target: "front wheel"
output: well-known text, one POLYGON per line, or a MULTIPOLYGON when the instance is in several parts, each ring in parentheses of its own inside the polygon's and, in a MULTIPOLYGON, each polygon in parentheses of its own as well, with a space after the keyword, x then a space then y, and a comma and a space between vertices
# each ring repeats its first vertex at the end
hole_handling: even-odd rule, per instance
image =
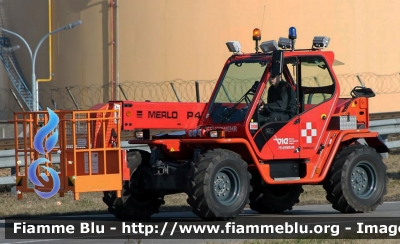
POLYGON ((382 160, 381 155, 376 152, 374 148, 360 145, 356 145, 343 149, 336 157, 327 176, 323 186, 327 193, 326 199, 331 202, 333 208, 343 213, 350 213, 374 211, 383 201, 383 197, 387 191, 387 182, 388 180, 386 172, 387 167, 382 160))
POLYGON ((247 169, 247 163, 242 160, 239 155, 231 151, 222 149, 211 150, 201 156, 199 160, 193 165, 193 169, 190 174, 191 188, 188 193, 188 203, 192 208, 193 212, 198 216, 204 220, 226 220, 235 219, 241 213, 248 202, 249 194, 251 190, 250 182, 251 176, 247 169))

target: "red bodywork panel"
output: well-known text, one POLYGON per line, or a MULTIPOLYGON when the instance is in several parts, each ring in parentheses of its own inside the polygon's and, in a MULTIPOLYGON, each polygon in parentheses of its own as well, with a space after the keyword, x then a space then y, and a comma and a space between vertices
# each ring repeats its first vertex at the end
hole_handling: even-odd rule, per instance
POLYGON ((107 107, 113 104, 119 105, 120 107, 122 122, 122 130, 127 130, 125 131, 140 129, 178 129, 195 128, 198 124, 206 103, 180 102, 146 102, 124 101, 113 101, 107 104, 100 104, 90 109, 98 109, 101 107, 107 107))

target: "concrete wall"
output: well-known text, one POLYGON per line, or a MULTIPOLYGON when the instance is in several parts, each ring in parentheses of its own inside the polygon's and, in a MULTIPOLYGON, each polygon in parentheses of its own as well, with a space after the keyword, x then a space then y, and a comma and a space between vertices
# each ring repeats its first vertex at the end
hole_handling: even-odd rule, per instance
MULTIPOLYGON (((159 82, 178 79, 185 80, 212 80, 218 78, 223 64, 230 54, 224 42, 231 40, 240 40, 244 51, 253 53, 252 29, 261 28, 263 41, 287 36, 289 26, 296 26, 298 37, 296 48, 309 48, 315 35, 326 35, 332 39, 328 49, 334 51, 337 59, 346 64, 336 67, 336 73, 342 76, 343 83, 357 83, 350 74, 363 74, 367 84, 382 94, 371 100, 371 112, 399 111, 399 106, 393 102, 398 96, 400 89, 396 75, 389 79, 376 77, 372 74, 389 75, 400 71, 400 56, 396 48, 396 41, 400 36, 398 30, 400 26, 396 11, 400 6, 400 2, 392 0, 377 1, 367 0, 335 0, 319 1, 315 0, 297 1, 238 0, 228 1, 202 0, 159 0, 155 1, 135 0, 118 0, 119 34, 117 44, 119 48, 119 79, 121 83, 131 81, 159 82), (392 86, 391 90, 381 86, 392 86)), ((79 105, 83 107, 91 102, 94 96, 101 96, 106 102, 109 98, 108 94, 93 94, 95 88, 85 89, 81 87, 94 86, 108 86, 112 79, 110 65, 111 60, 110 13, 109 0, 53 0, 53 29, 78 19, 82 20, 83 24, 75 29, 61 32, 53 36, 54 77, 51 83, 40 83, 40 89, 47 89, 57 87, 73 86, 79 105)), ((4 23, 4 27, 23 35, 33 47, 47 31, 48 0, 2 0, 1 4, 4 23)), ((37 78, 48 78, 48 46, 45 42, 40 51, 37 62, 37 78)), ((26 50, 22 48, 15 52, 25 75, 29 80, 30 62, 26 50)), ((56 98, 64 98, 58 101, 60 107, 63 101, 68 98, 66 94, 60 95, 48 93, 41 93, 56 98)), ((11 37, 13 43, 22 45, 16 39, 11 37)), ((49 103, 49 99, 45 97, 40 102, 49 103)))

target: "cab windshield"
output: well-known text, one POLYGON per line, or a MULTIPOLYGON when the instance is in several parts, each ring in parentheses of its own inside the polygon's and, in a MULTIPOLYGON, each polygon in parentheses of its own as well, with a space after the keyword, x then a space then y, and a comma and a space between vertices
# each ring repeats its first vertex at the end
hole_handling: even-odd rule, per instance
POLYGON ((244 119, 255 92, 267 66, 267 62, 258 60, 248 60, 230 64, 217 89, 218 89, 213 98, 207 114, 207 118, 211 119, 213 123, 219 124, 224 123, 235 123, 242 122, 244 119))

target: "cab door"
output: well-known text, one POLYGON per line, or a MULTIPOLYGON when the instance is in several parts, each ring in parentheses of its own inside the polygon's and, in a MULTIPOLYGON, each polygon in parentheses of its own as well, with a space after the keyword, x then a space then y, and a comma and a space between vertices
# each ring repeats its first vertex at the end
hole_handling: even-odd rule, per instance
MULTIPOLYGON (((254 135, 253 139, 256 146, 259 151, 262 158, 269 159, 295 159, 299 158, 300 140, 300 126, 298 114, 287 121, 271 122, 261 126, 254 135)), ((282 79, 290 84, 297 94, 297 86, 295 80, 295 75, 297 73, 292 71, 297 69, 296 65, 292 63, 296 61, 296 57, 289 57, 284 59, 284 65, 282 71, 282 79)), ((268 93, 267 91, 271 84, 267 84, 261 99, 266 103, 268 93)), ((299 101, 297 96, 295 98, 299 101)))
POLYGON ((300 143, 300 158, 310 158, 323 149, 325 133, 327 128, 329 119, 333 111, 334 105, 335 83, 330 73, 325 59, 321 56, 303 56, 299 58, 299 87, 302 101, 301 105, 301 109, 299 117, 300 143))

